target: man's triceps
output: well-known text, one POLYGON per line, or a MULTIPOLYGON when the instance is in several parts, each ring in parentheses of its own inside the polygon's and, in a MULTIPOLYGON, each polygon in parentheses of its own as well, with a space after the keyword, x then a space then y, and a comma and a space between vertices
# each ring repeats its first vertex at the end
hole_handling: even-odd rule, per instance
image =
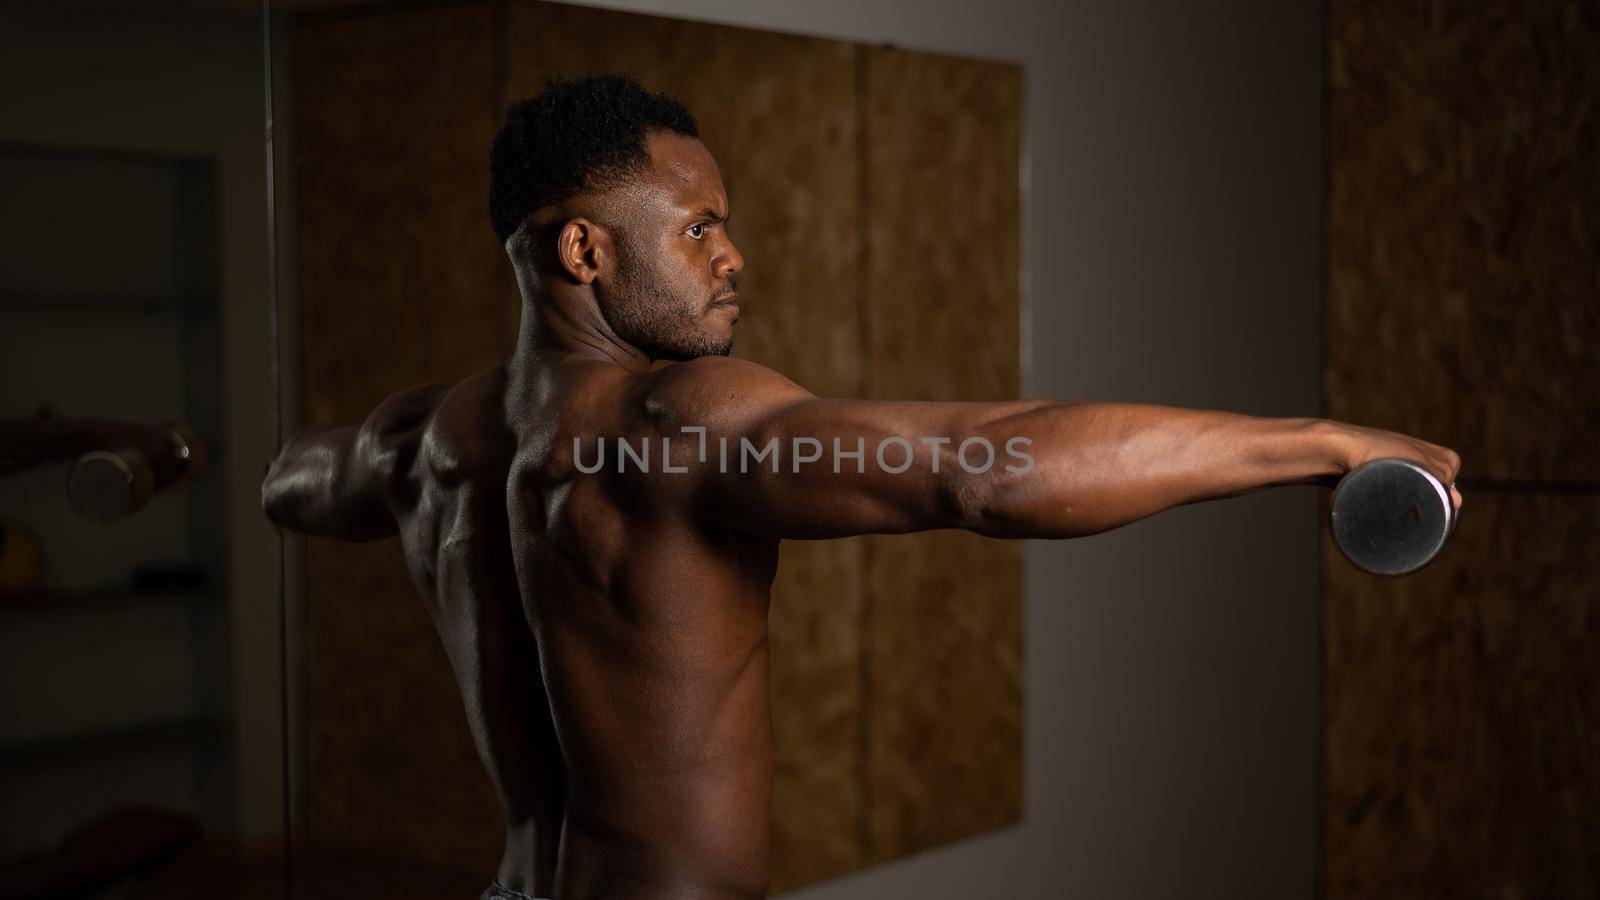
POLYGON ((443 386, 429 385, 398 391, 377 406, 360 425, 301 431, 289 440, 272 465, 263 486, 263 504, 268 516, 279 525, 300 532, 349 540, 370 540, 394 535, 398 529, 394 506, 407 495, 402 482, 410 476, 425 426, 443 393, 443 386))
POLYGON ((831 538, 870 533, 901 533, 934 529, 979 527, 989 486, 998 473, 1014 474, 1031 465, 1025 440, 997 440, 984 425, 1016 409, 1013 404, 863 401, 811 397, 754 417, 742 428, 696 436, 707 448, 701 474, 706 510, 732 527, 783 538, 831 538))
POLYGON ((291 436, 270 466, 262 485, 262 500, 264 513, 277 525, 300 533, 347 538, 351 529, 341 520, 348 514, 339 491, 357 440, 357 426, 343 426, 329 429, 305 429, 291 436))

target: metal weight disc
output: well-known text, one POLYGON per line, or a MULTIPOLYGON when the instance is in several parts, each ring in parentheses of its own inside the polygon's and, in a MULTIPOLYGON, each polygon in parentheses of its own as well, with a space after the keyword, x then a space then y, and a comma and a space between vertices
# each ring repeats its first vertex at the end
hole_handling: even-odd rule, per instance
POLYGON ((110 523, 126 516, 143 506, 153 492, 152 475, 149 467, 136 451, 126 450, 118 452, 96 451, 84 454, 74 464, 69 472, 68 493, 71 504, 82 517, 101 523, 110 523))
POLYGON ((1331 501, 1331 527, 1335 543, 1351 563, 1364 570, 1381 575, 1404 575, 1422 568, 1438 554, 1453 529, 1455 516, 1448 489, 1424 468, 1407 460, 1390 458, 1370 461, 1349 472, 1338 484, 1331 501))

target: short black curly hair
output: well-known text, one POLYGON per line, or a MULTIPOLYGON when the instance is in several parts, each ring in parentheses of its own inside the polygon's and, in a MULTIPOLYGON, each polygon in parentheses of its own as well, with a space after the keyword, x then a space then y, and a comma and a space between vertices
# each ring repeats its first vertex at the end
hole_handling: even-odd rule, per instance
POLYGON ((643 168, 649 159, 644 140, 649 129, 663 130, 690 137, 699 137, 696 120, 679 101, 665 93, 649 93, 633 75, 618 73, 572 79, 556 77, 536 96, 508 105, 491 149, 490 218, 496 235, 502 246, 531 211, 567 199, 582 191, 600 190, 643 168))

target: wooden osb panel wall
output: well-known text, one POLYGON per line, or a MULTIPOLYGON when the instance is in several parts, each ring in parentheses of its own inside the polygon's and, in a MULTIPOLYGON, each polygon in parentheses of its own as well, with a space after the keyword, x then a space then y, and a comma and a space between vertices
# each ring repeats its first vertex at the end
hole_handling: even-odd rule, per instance
POLYGON ((1331 14, 1330 253, 1324 415, 1399 430, 1454 447, 1462 454, 1466 506, 1451 544, 1430 567, 1409 578, 1381 579, 1359 573, 1325 543, 1325 677, 1324 868, 1327 897, 1584 897, 1600 895, 1600 608, 1600 487, 1588 465, 1600 435, 1600 93, 1600 9, 1593 4, 1514 0, 1465 5, 1332 0, 1331 14))
MULTIPOLYGON (((878 48, 864 52, 866 177, 865 341, 867 353, 866 392, 877 399, 981 400, 1019 396, 1020 215, 1017 168, 1020 149, 1021 73, 1015 66, 878 48)), ((885 861, 1021 819, 1021 543, 989 540, 961 531, 865 538, 869 608, 866 613, 868 797, 871 820, 865 843, 870 861, 885 861)))
MULTIPOLYGON (((746 258, 736 354, 772 366, 820 395, 993 400, 1018 396, 1020 71, 1016 67, 557 4, 507 1, 304 21, 296 32, 300 147, 301 185, 301 240, 329 263, 304 265, 305 391, 312 422, 357 420, 387 391, 409 383, 459 379, 464 355, 439 347, 418 292, 378 291, 332 261, 362 251, 363 221, 405 219, 405 249, 374 247, 360 278, 410 286, 419 263, 480 279, 453 287, 452 346, 475 348, 480 367, 508 353, 517 313, 508 267, 491 237, 484 208, 488 144, 502 103, 536 93, 550 77, 625 70, 685 101, 717 159, 733 206, 729 228, 746 258), (377 306, 417 340, 399 353, 370 332, 377 306), (955 221, 986 241, 958 247, 941 224, 955 221), (363 93, 362 73, 388 85, 381 99, 363 93), (427 194, 406 196, 397 183, 429 179, 427 194), (382 155, 374 169, 363 169, 362 153, 382 155)), ((783 891, 1021 819, 1021 547, 957 534, 850 541, 785 543, 770 615, 775 758, 773 891, 783 891)), ((499 818, 471 746, 448 669, 391 541, 369 547, 323 544, 311 552, 311 832, 317 838, 490 870, 499 854, 499 818), (408 720, 441 723, 417 744, 379 695, 404 683, 408 720), (406 639, 405 657, 377 664, 348 648, 406 639), (408 791, 381 798, 403 768, 408 791)))
MULTIPOLYGON (((303 405, 308 427, 358 422, 390 392, 419 382, 454 382, 505 357, 515 338, 503 325, 519 300, 485 215, 487 149, 497 123, 493 21, 486 6, 453 6, 400 11, 380 18, 311 19, 296 26, 292 41, 303 405)), ((458 690, 431 620, 415 592, 396 540, 366 544, 307 541, 308 703, 308 827, 312 840, 357 848, 381 848, 413 860, 494 872, 504 842, 501 811, 470 737, 458 690)))

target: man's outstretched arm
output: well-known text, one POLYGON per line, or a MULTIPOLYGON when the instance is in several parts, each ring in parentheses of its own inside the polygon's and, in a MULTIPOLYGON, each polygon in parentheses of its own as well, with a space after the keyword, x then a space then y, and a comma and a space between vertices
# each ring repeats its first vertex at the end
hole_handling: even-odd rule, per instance
POLYGON ((93 451, 114 451, 129 448, 139 451, 151 466, 158 484, 166 484, 182 473, 186 457, 178 456, 173 429, 166 427, 87 417, 0 420, 0 476, 10 475, 36 466, 93 451))
POLYGON ((393 504, 417 454, 426 424, 448 388, 442 385, 427 385, 400 390, 382 402, 360 425, 300 431, 288 440, 269 468, 262 485, 262 509, 272 522, 291 531, 348 540, 370 540, 394 535, 398 530, 393 504))
POLYGON ((973 433, 988 440, 1005 440, 1015 434, 1029 437, 1037 465, 1032 472, 975 476, 971 514, 963 526, 994 537, 1073 537, 1103 532, 1176 506, 1236 496, 1267 487, 1300 484, 1331 484, 1355 466, 1379 457, 1403 457, 1417 462, 1451 485, 1460 467, 1459 457, 1451 450, 1403 435, 1311 417, 1260 417, 1229 412, 1132 403, 1076 402, 1048 403, 1031 410, 972 422, 973 433))
POLYGON ((1450 484, 1461 462, 1451 450, 1403 435, 1313 418, 1275 418, 1135 403, 1023 401, 960 403, 835 400, 816 397, 767 369, 735 359, 688 363, 662 383, 676 425, 706 427, 707 460, 685 459, 686 446, 673 455, 695 475, 661 475, 661 485, 685 476, 703 516, 736 529, 785 538, 819 538, 951 528, 1010 538, 1070 538, 1103 532, 1178 505, 1238 495, 1273 485, 1331 483, 1362 461, 1391 455, 1415 460, 1450 484), (744 443, 758 451, 775 441, 780 458, 776 473, 769 457, 754 465, 744 443), (723 464, 720 452, 724 440, 734 449, 723 464))

